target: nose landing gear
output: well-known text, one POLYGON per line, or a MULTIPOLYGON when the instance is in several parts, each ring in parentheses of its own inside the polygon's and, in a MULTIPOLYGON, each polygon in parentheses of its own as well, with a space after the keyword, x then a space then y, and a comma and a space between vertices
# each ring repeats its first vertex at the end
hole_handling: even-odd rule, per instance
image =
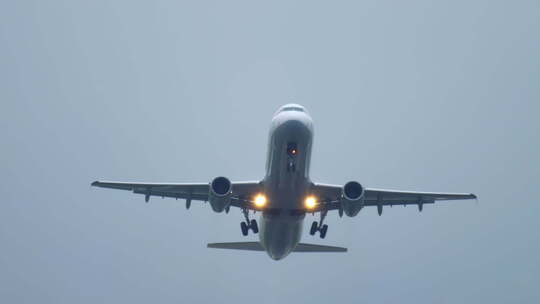
POLYGON ((241 222, 240 227, 241 227, 241 231, 243 236, 247 236, 249 232, 249 229, 251 229, 255 235, 256 234, 260 231, 259 230, 258 225, 256 220, 254 219, 249 220, 249 212, 247 209, 243 209, 243 213, 245 217, 246 221, 241 222))
POLYGON ((321 211, 321 218, 319 223, 316 221, 313 222, 310 229, 310 235, 315 235, 316 231, 317 232, 321 233, 319 235, 321 239, 324 239, 326 235, 328 229, 328 225, 324 224, 323 223, 328 211, 324 210, 325 211, 321 211))

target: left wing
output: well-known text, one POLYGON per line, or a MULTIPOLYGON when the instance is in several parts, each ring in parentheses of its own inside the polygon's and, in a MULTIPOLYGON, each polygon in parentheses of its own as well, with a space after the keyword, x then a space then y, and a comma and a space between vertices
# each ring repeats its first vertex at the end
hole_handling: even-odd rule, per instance
MULTIPOLYGON (((469 193, 453 193, 431 192, 421 192, 366 188, 364 196, 364 206, 377 206, 380 215, 383 206, 404 205, 417 205, 421 211, 424 204, 432 204, 437 201, 452 200, 458 200, 477 199, 476 195, 469 193)), ((342 186, 325 184, 314 184, 312 188, 313 193, 321 199, 321 203, 317 211, 328 210, 339 210, 341 207, 340 200, 342 193, 342 186)))
MULTIPOLYGON (((136 183, 122 182, 100 181, 95 181, 90 185, 98 187, 132 191, 133 193, 145 195, 145 201, 148 202, 151 196, 166 197, 181 199, 185 199, 190 202, 191 200, 202 201, 208 201, 209 191, 209 183, 136 183)), ((247 182, 232 182, 232 191, 231 206, 255 210, 256 208, 252 202, 252 196, 260 190, 260 182, 256 181, 249 181, 247 182)))

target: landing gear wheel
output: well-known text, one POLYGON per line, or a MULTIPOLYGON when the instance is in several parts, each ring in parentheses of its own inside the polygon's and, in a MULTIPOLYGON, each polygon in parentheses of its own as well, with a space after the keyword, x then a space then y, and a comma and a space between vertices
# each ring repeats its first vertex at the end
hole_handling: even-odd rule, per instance
POLYGON ((328 225, 325 224, 325 226, 324 224, 320 230, 320 238, 323 239, 325 238, 328 228, 328 225))
POLYGON ((241 222, 241 225, 240 223, 242 234, 243 236, 247 236, 248 234, 248 227, 246 223, 247 222, 241 222))
POLYGON ((311 226, 310 231, 310 235, 314 235, 317 232, 318 228, 318 223, 315 221, 314 221, 311 226))
POLYGON ((259 231, 258 225, 256 220, 254 219, 252 219, 250 223, 250 228, 252 229, 253 233, 257 234, 259 231))

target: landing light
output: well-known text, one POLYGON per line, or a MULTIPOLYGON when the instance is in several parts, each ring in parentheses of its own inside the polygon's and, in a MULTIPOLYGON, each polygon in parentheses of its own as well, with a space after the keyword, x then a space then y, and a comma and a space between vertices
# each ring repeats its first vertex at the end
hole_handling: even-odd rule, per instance
POLYGON ((308 196, 305 201, 305 205, 307 209, 314 209, 316 207, 317 203, 316 198, 313 196, 308 196))
POLYGON ((257 207, 264 207, 262 206, 266 205, 266 197, 262 194, 258 194, 255 198, 254 202, 257 207))

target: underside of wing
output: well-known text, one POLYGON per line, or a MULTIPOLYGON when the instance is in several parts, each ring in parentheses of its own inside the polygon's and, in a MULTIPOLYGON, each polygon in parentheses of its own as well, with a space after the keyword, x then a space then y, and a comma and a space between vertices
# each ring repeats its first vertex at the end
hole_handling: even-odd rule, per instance
POLYGON ((187 199, 202 200, 204 201, 208 199, 209 187, 209 183, 135 183, 123 182, 101 181, 95 181, 90 185, 97 187, 115 189, 132 191, 133 193, 146 195, 147 199, 151 196, 169 197, 176 198, 187 199))
POLYGON ((382 189, 366 188, 365 193, 365 200, 364 205, 368 206, 371 205, 379 205, 381 202, 384 205, 399 205, 408 204, 429 203, 433 203, 436 201, 459 200, 476 199, 476 195, 469 193, 455 193, 433 192, 420 192, 410 191, 388 190, 382 189))
MULTIPOLYGON (((138 183, 124 182, 102 181, 94 181, 91 185, 97 187, 131 191, 137 194, 141 194, 145 196, 145 201, 149 201, 150 197, 154 196, 163 198, 165 197, 179 199, 185 199, 190 205, 191 200, 200 201, 209 201, 210 183, 138 183)), ((260 182, 256 181, 251 182, 232 182, 232 189, 231 206, 236 207, 250 209, 256 209, 251 202, 253 195, 258 192, 260 187, 260 182)))
MULTIPOLYGON (((437 201, 462 200, 477 199, 476 195, 469 193, 424 192, 391 190, 386 189, 366 188, 364 191, 363 206, 376 206, 381 210, 382 206, 405 205, 418 205, 421 210, 424 204, 432 204, 437 201)), ((340 201, 342 196, 343 186, 324 184, 314 184, 313 191, 320 198, 322 202, 320 206, 320 210, 333 210, 340 209, 341 205, 340 201)))

